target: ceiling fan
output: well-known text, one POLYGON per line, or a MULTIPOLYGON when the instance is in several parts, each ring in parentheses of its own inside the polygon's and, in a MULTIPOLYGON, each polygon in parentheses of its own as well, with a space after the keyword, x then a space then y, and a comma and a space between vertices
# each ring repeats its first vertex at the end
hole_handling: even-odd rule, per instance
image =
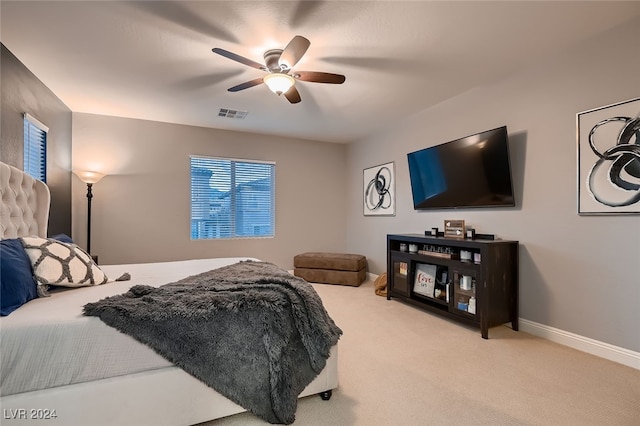
POLYGON ((284 49, 271 49, 264 53, 264 65, 244 57, 220 48, 212 48, 213 52, 248 66, 267 72, 266 76, 254 79, 229 88, 229 92, 237 92, 264 83, 268 86, 270 90, 279 95, 283 94, 291 104, 301 102, 301 96, 295 86, 295 80, 320 83, 341 84, 345 81, 345 75, 312 71, 291 71, 306 52, 310 45, 310 41, 304 37, 296 35, 287 45, 284 49))

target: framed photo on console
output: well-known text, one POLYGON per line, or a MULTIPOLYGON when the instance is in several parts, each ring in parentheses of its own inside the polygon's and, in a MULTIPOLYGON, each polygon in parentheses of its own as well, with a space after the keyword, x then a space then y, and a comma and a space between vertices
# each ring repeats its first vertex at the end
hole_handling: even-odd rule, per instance
POLYGON ((413 292, 423 296, 434 298, 434 293, 436 281, 437 265, 417 263, 415 268, 415 272, 413 292))

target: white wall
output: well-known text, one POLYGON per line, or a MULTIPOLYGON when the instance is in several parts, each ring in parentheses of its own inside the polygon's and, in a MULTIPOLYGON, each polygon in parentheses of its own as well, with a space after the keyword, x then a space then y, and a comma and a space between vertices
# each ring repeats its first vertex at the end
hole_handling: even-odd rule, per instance
MULTIPOLYGON (((640 351, 640 216, 577 216, 576 113, 640 96, 640 19, 628 23, 522 72, 508 80, 473 90, 418 114, 384 133, 350 144, 348 154, 347 250, 367 255, 371 272, 379 273, 386 270, 385 241, 387 233, 421 233, 435 225, 442 229, 444 219, 463 219, 482 233, 493 233, 502 238, 520 240, 520 317, 531 321, 635 351, 640 351), (409 152, 496 127, 508 125, 517 207, 496 209, 418 212, 413 210, 406 156, 409 152), (362 169, 394 160, 396 165, 397 213, 395 217, 362 217, 362 169)), ((424 78, 430 78, 426 69, 424 78)))
MULTIPOLYGON (((73 169, 95 169, 109 174, 93 187, 91 250, 102 264, 133 263, 230 256, 251 256, 275 263, 286 269, 293 268, 293 255, 306 251, 341 251, 345 245, 345 145, 340 145, 140 120, 79 113, 73 113, 73 169), (190 182, 189 155, 197 155, 276 161, 276 238, 212 241, 190 241, 190 182)), ((73 184, 73 239, 83 246, 86 241, 86 186, 74 175, 73 184)))

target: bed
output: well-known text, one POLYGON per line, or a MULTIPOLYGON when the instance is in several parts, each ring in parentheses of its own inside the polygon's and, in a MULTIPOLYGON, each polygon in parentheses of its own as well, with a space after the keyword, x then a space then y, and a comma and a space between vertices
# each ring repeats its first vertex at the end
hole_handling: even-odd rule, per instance
MULTIPOLYGON (((138 285, 157 288, 190 276, 260 261, 252 258, 218 258, 156 263, 100 266, 100 271, 110 278, 130 275, 130 280, 110 282, 106 284, 76 288, 55 288, 48 297, 36 297, 0 319, 0 361, 2 424, 15 425, 41 423, 44 419, 48 424, 135 425, 191 425, 235 414, 246 410, 172 363, 145 344, 107 325, 99 317, 83 315, 83 308, 88 304, 121 294, 138 285)), ((13 167, 0 162, 0 187, 2 198, 0 229, 3 241, 28 236, 46 237, 50 196, 47 186, 13 167)), ((337 345, 333 345, 324 367, 298 396, 302 397, 317 394, 327 400, 338 385, 337 368, 337 345)))

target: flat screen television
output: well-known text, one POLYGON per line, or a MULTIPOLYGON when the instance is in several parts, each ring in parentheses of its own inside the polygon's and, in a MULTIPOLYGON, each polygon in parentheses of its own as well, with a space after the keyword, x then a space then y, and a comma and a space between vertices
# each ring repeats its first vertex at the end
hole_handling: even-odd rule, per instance
POLYGON ((407 154, 414 208, 419 210, 487 207, 504 207, 515 206, 512 184, 508 144, 507 127, 503 126, 407 154))

